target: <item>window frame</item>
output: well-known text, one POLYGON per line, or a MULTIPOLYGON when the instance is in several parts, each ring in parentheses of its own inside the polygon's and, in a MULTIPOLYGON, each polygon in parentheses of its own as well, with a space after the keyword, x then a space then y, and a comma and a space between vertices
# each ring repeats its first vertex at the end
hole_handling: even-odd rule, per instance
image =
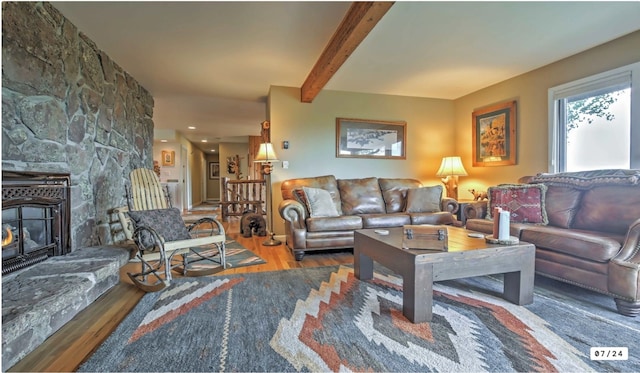
MULTIPOLYGON (((560 166, 561 157, 560 150, 560 141, 566 142, 566 135, 560 134, 559 111, 559 100, 598 89, 628 82, 630 86, 630 101, 631 109, 630 122, 631 129, 630 169, 640 169, 640 94, 636 94, 635 88, 640 87, 640 62, 631 64, 553 87, 548 90, 548 106, 549 112, 548 129, 549 143, 548 164, 548 172, 555 173, 561 171, 560 166)), ((562 158, 566 157, 563 153, 562 158)))

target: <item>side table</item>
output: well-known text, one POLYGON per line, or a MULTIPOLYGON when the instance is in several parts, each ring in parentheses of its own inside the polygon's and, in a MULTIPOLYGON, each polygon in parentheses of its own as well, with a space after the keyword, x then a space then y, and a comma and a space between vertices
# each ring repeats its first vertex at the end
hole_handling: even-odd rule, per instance
POLYGON ((477 201, 470 199, 467 199, 463 200, 458 200, 459 208, 457 212, 457 217, 458 221, 463 225, 460 226, 464 227, 466 224, 466 217, 464 213, 464 210, 467 205, 471 203, 477 202, 477 201))

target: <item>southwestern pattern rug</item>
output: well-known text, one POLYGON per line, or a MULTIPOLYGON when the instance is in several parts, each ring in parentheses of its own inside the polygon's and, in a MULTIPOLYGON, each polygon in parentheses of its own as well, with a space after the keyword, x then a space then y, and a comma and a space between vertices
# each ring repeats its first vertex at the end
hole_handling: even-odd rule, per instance
POLYGON ((500 297, 502 286, 501 277, 484 277, 436 283, 434 287, 434 317, 431 323, 411 324, 402 314, 401 279, 378 266, 373 280, 361 281, 356 279, 350 266, 328 267, 235 275, 176 279, 171 287, 161 292, 147 294, 116 330, 78 371, 418 371, 422 372, 541 371, 640 371, 640 350, 636 348, 640 333, 637 322, 596 306, 594 312, 579 302, 537 286, 533 304, 523 307, 511 304, 500 297), (589 348, 597 346, 629 346, 629 359, 624 361, 590 361, 589 348))
MULTIPOLYGON (((226 254, 225 256, 227 267, 226 269, 254 265, 266 263, 266 261, 234 240, 228 239, 228 236, 225 245, 226 254)), ((224 270, 221 265, 217 249, 196 248, 195 250, 204 255, 211 257, 212 260, 201 260, 197 261, 198 257, 194 254, 190 254, 190 262, 188 266, 191 269, 217 268, 220 272, 224 270)))

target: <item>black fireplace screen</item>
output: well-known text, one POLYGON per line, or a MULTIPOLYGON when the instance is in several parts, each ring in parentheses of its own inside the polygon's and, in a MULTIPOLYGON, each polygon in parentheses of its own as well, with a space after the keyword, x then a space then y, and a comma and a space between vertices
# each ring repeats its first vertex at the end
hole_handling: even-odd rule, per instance
POLYGON ((2 231, 2 275, 44 260, 51 256, 65 255, 69 250, 69 176, 64 174, 39 174, 31 173, 3 172, 2 231))

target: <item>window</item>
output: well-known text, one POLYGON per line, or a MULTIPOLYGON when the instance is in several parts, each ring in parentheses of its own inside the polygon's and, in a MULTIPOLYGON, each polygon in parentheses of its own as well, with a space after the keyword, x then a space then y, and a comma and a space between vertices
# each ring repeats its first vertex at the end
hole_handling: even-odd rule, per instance
POLYGON ((617 168, 640 168, 640 95, 634 94, 633 87, 640 87, 640 62, 631 65, 549 89, 550 126, 549 131, 550 137, 549 172, 557 172, 617 168))

